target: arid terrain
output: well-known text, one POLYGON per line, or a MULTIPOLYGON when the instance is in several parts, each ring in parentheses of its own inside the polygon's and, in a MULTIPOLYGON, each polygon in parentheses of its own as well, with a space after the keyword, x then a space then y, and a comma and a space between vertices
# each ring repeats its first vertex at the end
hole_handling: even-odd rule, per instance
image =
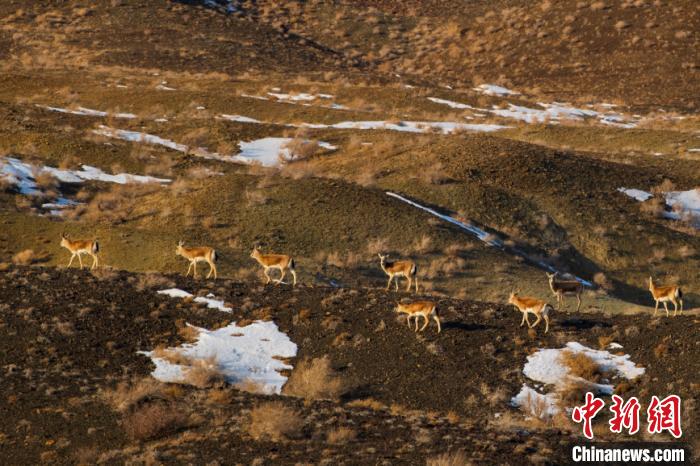
MULTIPOLYGON (((700 11, 694 1, 611 0, 603 1, 344 1, 106 0, 101 2, 8 0, 0 3, 0 381, 0 458, 3 464, 564 464, 570 461, 570 446, 588 443, 569 413, 592 390, 609 403, 613 394, 640 398, 643 425, 650 397, 681 396, 684 447, 698 457, 700 257, 700 11), (521 313, 507 302, 512 291, 557 305, 545 274, 557 271, 557 279, 582 284, 582 307, 577 313, 573 296, 551 313, 550 329, 520 326, 521 313), (299 284, 265 284, 262 268, 251 255, 252 247, 293 257, 299 284), (384 288, 388 281, 377 254, 415 261, 418 293, 384 288), (417 334, 393 308, 419 299, 435 301, 442 323, 417 334), (208 264, 199 262, 196 278, 184 276, 189 262, 175 252, 179 243, 215 248, 218 279, 207 279, 208 264), (655 314, 649 276, 656 285, 679 285, 684 305, 682 315, 655 314), (61 235, 97 242, 98 268, 83 254, 84 271, 61 243, 61 235), (553 356, 554 375, 541 373, 543 358, 553 356)), ((608 407, 595 421, 595 443, 674 440, 668 433, 611 434, 608 407)))

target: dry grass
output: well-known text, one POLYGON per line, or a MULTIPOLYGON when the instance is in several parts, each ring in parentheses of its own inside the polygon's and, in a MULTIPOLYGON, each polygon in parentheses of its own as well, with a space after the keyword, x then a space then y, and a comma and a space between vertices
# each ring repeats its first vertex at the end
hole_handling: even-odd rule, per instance
POLYGON ((35 261, 36 257, 35 252, 31 249, 26 249, 14 255, 12 259, 13 264, 18 265, 31 265, 35 261))
POLYGON ((152 439, 174 433, 188 425, 188 416, 176 406, 159 402, 146 404, 142 406, 131 413, 124 418, 122 425, 126 433, 131 439, 140 441, 152 439))
POLYGON ((200 388, 219 387, 223 385, 225 381, 217 363, 215 358, 211 357, 206 359, 199 359, 192 361, 188 368, 184 372, 184 377, 183 382, 190 385, 200 388))
POLYGON ((433 457, 427 459, 426 464, 428 466, 467 466, 473 464, 468 458, 464 452, 459 451, 459 452, 446 453, 433 457))
POLYGON ((327 433, 327 442, 334 445, 343 444, 356 439, 357 433, 352 429, 345 427, 338 427, 338 428, 331 430, 327 433))
POLYGON ((256 440, 270 440, 276 442, 284 441, 290 439, 300 436, 304 421, 295 410, 286 406, 281 402, 267 402, 259 405, 250 411, 250 422, 248 426, 248 433, 256 440))
POLYGON ((101 398, 105 401, 116 411, 120 413, 126 412, 145 401, 154 398, 161 397, 164 384, 151 377, 147 377, 130 383, 124 382, 118 384, 116 388, 112 390, 105 390, 101 392, 101 398))
POLYGON ((332 368, 328 357, 324 357, 301 361, 293 371, 283 390, 286 395, 301 397, 308 400, 323 399, 337 399, 343 393, 343 385, 342 380, 335 375, 335 371, 332 368))
POLYGON ((584 353, 579 352, 563 351, 560 356, 561 361, 568 369, 570 374, 591 382, 598 382, 603 374, 598 363, 584 353))

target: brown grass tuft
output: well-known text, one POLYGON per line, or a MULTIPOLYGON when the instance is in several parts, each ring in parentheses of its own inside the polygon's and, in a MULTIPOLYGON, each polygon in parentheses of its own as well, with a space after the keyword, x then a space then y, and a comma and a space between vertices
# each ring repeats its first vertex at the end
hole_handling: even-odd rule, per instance
POLYGON ((108 403, 116 412, 123 413, 146 401, 155 398, 159 398, 162 394, 163 384, 150 376, 131 383, 123 382, 117 385, 115 389, 101 391, 101 398, 108 403))
POLYGON ((282 441, 300 436, 303 425, 303 420, 295 410, 286 406, 281 402, 267 402, 259 405, 250 411, 250 423, 248 426, 248 433, 256 440, 270 440, 276 442, 282 441))
POLYGON ((335 445, 344 444, 357 438, 357 433, 352 429, 345 427, 338 427, 338 428, 331 430, 327 433, 327 443, 335 445))
POLYGON ((564 351, 560 356, 562 362, 568 369, 570 374, 591 382, 598 382, 602 375, 599 365, 591 358, 585 354, 578 352, 564 351))
POLYGON ((433 457, 427 459, 426 466, 467 466, 473 464, 468 458, 464 452, 460 451, 459 452, 445 453, 441 455, 433 457))
POLYGON ((16 265, 31 265, 36 258, 34 251, 31 249, 27 249, 15 254, 12 258, 12 262, 16 265))
POLYGON ((188 425, 188 416, 182 411, 174 405, 157 402, 144 405, 125 417, 123 421, 122 425, 126 433, 131 439, 140 441, 152 439, 165 436, 174 433, 188 425))
POLYGON ((327 356, 324 357, 301 361, 293 371, 288 381, 285 385, 283 391, 287 395, 298 396, 308 400, 321 399, 337 399, 343 393, 343 384, 340 378, 336 376, 334 371, 327 356))

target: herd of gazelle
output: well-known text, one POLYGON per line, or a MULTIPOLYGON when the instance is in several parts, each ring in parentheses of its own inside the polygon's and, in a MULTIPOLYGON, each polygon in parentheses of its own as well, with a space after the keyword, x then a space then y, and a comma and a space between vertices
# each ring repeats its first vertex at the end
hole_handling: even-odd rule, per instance
MULTIPOLYGON (((520 296, 514 290, 509 297, 508 303, 516 307, 522 314, 521 327, 526 323, 530 329, 539 324, 541 320, 545 320, 545 333, 548 332, 550 317, 553 307, 545 301, 534 297, 520 296), (532 313, 536 319, 532 324, 528 317, 532 313)), ((397 303, 395 310, 398 314, 407 314, 407 323, 411 328, 411 319, 415 319, 415 332, 424 331, 432 318, 436 323, 440 334, 441 324, 436 303, 432 301, 422 300, 409 303, 397 303), (419 330, 418 321, 419 317, 423 318, 424 324, 419 330)), ((417 265, 411 260, 390 261, 387 255, 378 254, 381 268, 389 278, 385 289, 388 290, 393 279, 395 287, 398 292, 398 279, 402 277, 407 279, 407 292, 415 283, 415 292, 418 293, 417 265)), ((293 286, 297 280, 294 258, 283 254, 262 254, 256 245, 250 256, 261 265, 268 284, 272 280, 269 274, 270 269, 279 269, 280 277, 273 282, 281 284, 288 270, 293 276, 293 286)), ((217 253, 212 247, 185 247, 183 241, 179 241, 174 253, 190 261, 186 276, 192 271, 195 278, 197 274, 197 262, 206 262, 210 269, 206 279, 213 275, 217 279, 217 253)), ((683 292, 678 285, 664 286, 654 286, 653 278, 649 276, 649 289, 655 302, 654 317, 658 311, 659 303, 663 303, 667 316, 669 316, 668 301, 674 304, 674 316, 683 311, 683 292)), ((546 273, 550 288, 557 301, 557 310, 564 306, 564 296, 575 296, 577 300, 577 313, 580 309, 583 284, 577 280, 559 279, 556 273, 546 273)), ((81 270, 84 266, 81 257, 84 253, 92 257, 93 262, 90 268, 93 269, 99 265, 98 255, 100 248, 97 240, 72 240, 64 233, 59 244, 72 254, 68 266, 72 265, 74 258, 78 258, 81 270)))

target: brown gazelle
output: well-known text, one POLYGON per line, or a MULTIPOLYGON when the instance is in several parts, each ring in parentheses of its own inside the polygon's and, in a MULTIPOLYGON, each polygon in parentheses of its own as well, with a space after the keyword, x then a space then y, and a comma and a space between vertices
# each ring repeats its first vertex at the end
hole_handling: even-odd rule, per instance
POLYGON ((293 285, 296 285, 297 279, 295 268, 295 263, 294 259, 287 255, 277 254, 262 254, 259 250, 257 246, 255 246, 250 256, 256 260, 264 269, 264 274, 267 279, 266 283, 270 283, 271 279, 269 275, 269 269, 276 269, 280 270, 281 274, 280 278, 274 282, 280 284, 284 278, 287 270, 289 270, 293 277, 293 285))
POLYGON ((553 309, 549 304, 542 300, 530 297, 519 297, 516 292, 511 292, 508 303, 514 305, 524 315, 520 325, 521 327, 526 321, 529 328, 533 328, 538 325, 540 321, 544 318, 546 325, 545 333, 548 333, 549 321, 549 314, 553 309), (538 319, 531 325, 528 318, 528 314, 534 314, 538 319))
POLYGON ((680 312, 682 315, 683 307, 683 294, 681 289, 678 285, 664 286, 655 286, 652 277, 649 277, 649 289, 655 301, 655 309, 654 316, 656 316, 660 302, 663 303, 667 317, 669 316, 669 312, 667 304, 670 300, 674 305, 674 315, 675 317, 679 309, 679 303, 680 305, 680 312))
POLYGON ((410 291, 412 283, 415 282, 415 291, 418 292, 417 268, 415 263, 409 260, 397 261, 388 261, 388 255, 377 254, 379 255, 381 268, 389 277, 386 288, 388 290, 393 279, 395 279, 395 288, 398 292, 398 277, 405 277, 408 281, 406 291, 410 291))
POLYGON ((581 303, 581 295, 583 291, 583 287, 582 283, 574 279, 570 280, 557 280, 558 272, 553 273, 547 273, 550 289, 557 299, 557 311, 564 305, 564 297, 568 295, 576 296, 577 300, 577 305, 576 312, 580 311, 581 303))
POLYGON ((97 255, 99 251, 99 244, 97 240, 70 240, 64 232, 61 236, 61 240, 60 245, 70 251, 72 255, 67 267, 70 267, 75 257, 78 256, 80 267, 82 270, 83 266, 81 255, 86 254, 93 258, 93 262, 90 268, 93 269, 99 265, 99 260, 97 255))
POLYGON ((213 274, 215 280, 217 277, 217 270, 216 266, 217 256, 216 251, 210 247, 185 247, 183 241, 179 241, 175 253, 190 261, 186 276, 189 276, 190 270, 194 269, 193 277, 196 278, 197 274, 196 266, 198 262, 204 262, 208 263, 210 270, 206 277, 209 278, 213 274))
POLYGON ((398 314, 407 314, 407 323, 409 328, 411 328, 411 319, 415 317, 415 331, 418 332, 418 318, 421 317, 425 320, 425 324, 420 329, 421 333, 428 326, 431 316, 437 324, 439 334, 441 331, 441 323, 436 304, 431 301, 417 301, 407 304, 398 303, 395 309, 398 314))

